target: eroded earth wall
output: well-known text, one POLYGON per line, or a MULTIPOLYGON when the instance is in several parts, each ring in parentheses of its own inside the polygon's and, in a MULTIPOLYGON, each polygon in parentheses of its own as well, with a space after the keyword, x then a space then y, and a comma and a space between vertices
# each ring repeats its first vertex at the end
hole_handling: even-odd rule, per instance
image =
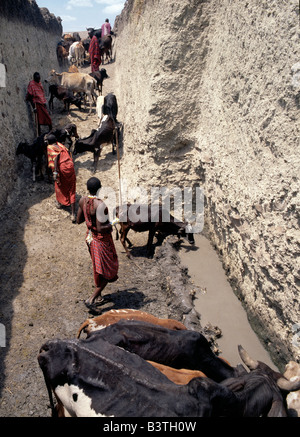
POLYGON ((117 64, 117 95, 120 109, 118 118, 124 123, 125 146, 122 158, 122 176, 130 187, 140 185, 147 188, 155 186, 198 186, 203 188, 206 202, 205 223, 212 240, 220 254, 229 278, 237 294, 246 307, 253 325, 267 346, 275 362, 285 362, 290 359, 299 359, 299 292, 300 276, 299 253, 299 169, 299 122, 300 118, 299 91, 299 10, 298 1, 258 0, 245 1, 219 0, 127 0, 121 15, 117 17, 115 28, 117 35, 114 48, 117 64))
POLYGON ((45 8, 39 9, 35 1, 23 0, 1 0, 0 5, 0 153, 0 208, 6 201, 8 196, 13 197, 13 186, 17 181, 18 164, 22 161, 15 158, 16 148, 19 142, 26 141, 31 142, 36 136, 36 130, 30 104, 25 102, 27 86, 35 71, 39 72, 43 81, 49 75, 49 71, 53 68, 58 69, 56 53, 56 47, 61 38, 62 30, 60 20, 56 18, 45 8))

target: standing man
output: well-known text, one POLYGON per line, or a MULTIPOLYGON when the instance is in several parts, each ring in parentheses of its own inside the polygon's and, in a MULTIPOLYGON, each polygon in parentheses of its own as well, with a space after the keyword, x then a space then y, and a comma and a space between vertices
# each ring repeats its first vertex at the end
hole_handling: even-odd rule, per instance
POLYGON ((110 35, 111 33, 111 26, 109 22, 109 19, 106 19, 104 24, 101 27, 101 36, 103 37, 107 35, 110 35))
POLYGON ((91 72, 99 71, 99 69, 101 62, 101 57, 99 43, 97 36, 92 31, 88 33, 91 40, 89 47, 89 52, 91 64, 91 72))
POLYGON ((41 81, 40 74, 36 71, 33 76, 33 80, 30 81, 27 88, 26 101, 29 101, 32 107, 35 114, 37 127, 37 136, 41 136, 41 130, 40 125, 49 125, 49 132, 52 128, 52 121, 46 107, 46 103, 47 101, 44 94, 44 90, 41 81))
MULTIPOLYGON (((79 207, 77 213, 77 223, 79 224, 85 221, 87 226, 87 235, 86 240, 92 261, 93 266, 94 278, 96 289, 89 299, 85 301, 85 305, 91 310, 95 304, 96 299, 101 296, 101 292, 109 282, 115 282, 118 278, 118 259, 112 236, 112 227, 117 221, 110 223, 107 218, 108 216, 108 209, 104 202, 96 195, 101 186, 99 178, 93 177, 87 181, 87 188, 90 194, 79 199, 79 207)), ((98 300, 97 304, 101 303, 104 299, 98 300)))
POLYGON ((48 146, 47 145, 48 165, 53 172, 53 178, 55 182, 56 205, 59 209, 62 205, 67 206, 71 205, 71 218, 73 223, 76 223, 75 211, 76 193, 76 176, 73 161, 67 148, 57 141, 56 137, 52 134, 47 136, 48 146))

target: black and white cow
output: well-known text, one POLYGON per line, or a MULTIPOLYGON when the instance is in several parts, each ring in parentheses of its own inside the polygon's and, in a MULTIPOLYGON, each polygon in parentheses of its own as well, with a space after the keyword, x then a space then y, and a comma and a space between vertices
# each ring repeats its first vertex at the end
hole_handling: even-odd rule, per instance
POLYGON ((112 150, 114 150, 115 138, 115 125, 114 121, 110 116, 104 116, 98 129, 93 129, 88 137, 83 138, 76 140, 73 154, 83 153, 89 151, 93 153, 94 161, 94 173, 96 172, 99 159, 102 150, 103 144, 112 144, 112 150))
POLYGON ((58 410, 60 416, 85 417, 205 417, 231 416, 236 413, 237 405, 237 398, 230 390, 207 378, 195 378, 186 385, 177 385, 171 381, 157 369, 140 357, 114 345, 98 337, 96 350, 94 344, 85 340, 51 340, 42 346, 38 357, 38 361, 43 373, 50 399, 53 415, 58 410), (53 400, 53 392, 59 404, 55 407, 53 400))

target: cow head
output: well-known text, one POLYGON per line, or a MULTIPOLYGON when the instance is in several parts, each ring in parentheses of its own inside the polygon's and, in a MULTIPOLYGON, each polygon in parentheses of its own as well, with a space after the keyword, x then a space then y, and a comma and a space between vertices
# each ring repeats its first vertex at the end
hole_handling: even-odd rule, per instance
POLYGON ((109 78, 108 74, 107 73, 106 69, 102 68, 100 70, 100 74, 102 78, 102 79, 109 78))
POLYGON ((44 80, 46 81, 45 82, 50 84, 51 85, 60 85, 61 83, 62 73, 58 73, 54 70, 51 70, 48 78, 44 80))
POLYGON ((87 31, 90 38, 92 38, 94 36, 95 28, 86 28, 87 31))
POLYGON ((280 417, 286 417, 287 414, 285 398, 288 392, 299 390, 300 386, 300 380, 294 381, 289 381, 280 373, 271 369, 269 366, 262 362, 252 359, 242 347, 238 346, 239 353, 243 362, 250 370, 250 372, 238 377, 226 379, 221 384, 226 386, 236 393, 240 400, 243 411, 243 415, 249 417, 257 416, 280 417))
POLYGON ((69 124, 65 126, 65 130, 68 132, 68 136, 77 138, 78 140, 79 136, 77 132, 77 127, 74 123, 70 123, 72 124, 69 124))
POLYGON ((273 370, 263 362, 257 361, 252 359, 243 348, 239 345, 238 347, 240 355, 243 361, 250 370, 255 370, 259 369, 272 377, 276 383, 280 390, 287 391, 285 392, 295 391, 300 389, 300 379, 292 380, 294 381, 289 380, 284 376, 280 373, 273 370))

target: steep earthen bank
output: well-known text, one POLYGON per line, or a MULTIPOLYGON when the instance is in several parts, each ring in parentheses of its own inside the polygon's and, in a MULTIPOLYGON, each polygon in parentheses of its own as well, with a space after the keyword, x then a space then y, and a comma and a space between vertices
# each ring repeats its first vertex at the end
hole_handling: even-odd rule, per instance
POLYGON ((53 68, 58 69, 58 64, 56 54, 56 47, 61 38, 62 32, 61 22, 45 8, 39 9, 35 1, 19 0, 15 1, 1 0, 0 5, 0 63, 2 64, 1 75, 6 75, 0 82, 0 127, 1 131, 0 140, 1 159, 0 164, 0 208, 3 207, 17 180, 17 162, 15 153, 18 142, 26 140, 30 141, 34 139, 35 130, 32 113, 29 104, 25 100, 27 86, 35 71, 39 71, 42 79, 48 77, 49 71, 53 68))
POLYGON ((246 308, 253 325, 278 364, 300 357, 295 333, 299 327, 299 168, 299 88, 294 86, 292 66, 300 59, 299 36, 299 9, 296 1, 283 4, 273 1, 232 2, 228 1, 158 1, 128 0, 115 25, 117 35, 115 50, 118 63, 116 92, 120 103, 120 117, 124 122, 126 143, 122 164, 122 172, 126 177, 128 186, 142 186, 148 189, 154 186, 199 186, 204 190, 206 203, 205 221, 210 237, 220 254, 229 279, 246 308))

